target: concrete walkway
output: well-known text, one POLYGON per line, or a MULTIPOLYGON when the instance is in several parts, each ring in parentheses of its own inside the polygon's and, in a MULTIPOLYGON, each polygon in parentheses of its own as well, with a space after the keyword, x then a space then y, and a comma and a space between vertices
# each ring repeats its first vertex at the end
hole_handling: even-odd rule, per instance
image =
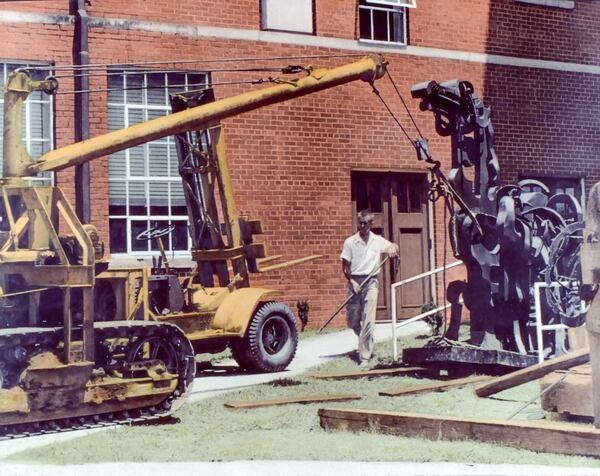
MULTIPOLYGON (((190 401, 196 401, 203 398, 211 397, 234 390, 282 378, 288 378, 305 372, 312 367, 316 366, 328 361, 343 358, 349 358, 347 354, 357 348, 357 338, 352 330, 347 329, 338 332, 315 336, 311 338, 300 340, 296 356, 286 371, 272 374, 231 374, 224 370, 221 374, 218 370, 209 372, 195 379, 190 401)), ((398 336, 418 335, 429 332, 428 326, 421 322, 416 322, 398 329, 398 336)), ((377 324, 374 335, 376 343, 391 338, 391 324, 377 324)), ((221 362, 226 370, 228 363, 236 365, 232 362, 221 362)))
MULTIPOLYGON (((95 476, 141 474, 145 476, 163 476, 167 473, 183 476, 209 475, 214 476, 298 476, 334 475, 355 476, 413 476, 444 475, 450 476, 475 475, 497 476, 562 475, 569 476, 600 475, 600 469, 556 467, 525 465, 493 465, 446 463, 418 463, 406 462, 384 463, 318 461, 247 461, 225 462, 157 463, 134 463, 122 462, 88 465, 69 465, 65 466, 13 464, 6 463, 3 459, 13 453, 59 441, 65 441, 87 435, 96 431, 110 431, 106 429, 76 431, 0 442, 0 476, 95 476)), ((274 374, 250 375, 228 372, 212 375, 208 374, 196 378, 190 401, 199 400, 276 379, 300 374, 312 367, 333 359, 348 358, 347 353, 356 348, 356 337, 351 331, 346 330, 311 338, 300 341, 296 357, 287 371, 274 374)), ((421 322, 401 328, 401 335, 411 335, 425 333, 428 327, 421 322)), ((390 338, 391 325, 377 325, 375 339, 379 341, 390 338)))

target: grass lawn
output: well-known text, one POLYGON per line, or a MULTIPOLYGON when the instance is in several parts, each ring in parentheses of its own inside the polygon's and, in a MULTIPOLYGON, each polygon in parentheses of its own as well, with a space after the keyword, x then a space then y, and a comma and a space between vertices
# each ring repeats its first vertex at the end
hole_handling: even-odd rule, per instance
MULTIPOLYGON (((176 415, 176 421, 168 424, 121 427, 15 454, 3 461, 32 463, 75 464, 127 461, 131 462, 222 461, 268 459, 292 460, 391 461, 532 464, 600 467, 600 459, 561 456, 473 442, 458 442, 432 441, 369 433, 327 432, 320 428, 317 410, 323 407, 384 410, 466 417, 505 419, 540 391, 537 381, 504 391, 493 398, 477 398, 471 388, 455 389, 446 392, 400 397, 381 397, 379 391, 396 389, 429 381, 406 377, 381 377, 366 379, 325 381, 303 376, 279 380, 222 396, 186 404, 176 415), (227 401, 270 399, 324 394, 360 394, 361 400, 335 403, 299 404, 244 410, 227 409, 222 405, 227 401)), ((312 370, 319 371, 355 370, 357 365, 348 358, 328 363, 312 370)), ((391 363, 391 342, 377 344, 374 366, 391 363)), ((532 405, 515 419, 541 418, 539 405, 532 405)), ((424 340, 406 340, 400 346, 422 345, 424 340)))

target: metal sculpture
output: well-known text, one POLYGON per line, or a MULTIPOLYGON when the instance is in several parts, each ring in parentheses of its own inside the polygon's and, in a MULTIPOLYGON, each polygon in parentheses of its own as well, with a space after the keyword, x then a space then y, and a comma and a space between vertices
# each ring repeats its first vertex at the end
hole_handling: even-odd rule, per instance
MULTIPOLYGON (((429 199, 445 198, 449 216, 450 240, 454 256, 466 264, 467 280, 451 282, 447 288, 447 298, 452 303, 450 324, 445 334, 446 343, 457 340, 462 308, 459 302, 461 295, 470 313, 470 343, 485 351, 499 351, 494 358, 475 356, 472 361, 520 367, 532 363, 527 355, 537 347, 531 324, 534 317, 534 282, 544 282, 546 289, 542 301, 546 323, 565 323, 569 325, 582 325, 584 317, 577 287, 581 276, 577 249, 581 246, 582 215, 581 206, 573 196, 562 193, 551 195, 548 187, 536 180, 523 180, 514 185, 501 185, 499 176, 500 168, 493 146, 494 135, 490 117, 490 107, 483 104, 469 81, 455 80, 442 83, 431 81, 414 85, 411 91, 412 97, 420 100, 420 110, 433 112, 438 135, 451 138, 452 157, 451 170, 446 179, 440 168, 440 163, 432 158, 425 138, 417 141, 418 158, 432 164, 433 179, 429 199)), ((545 352, 561 353, 564 343, 564 333, 555 332, 553 341, 545 352)))

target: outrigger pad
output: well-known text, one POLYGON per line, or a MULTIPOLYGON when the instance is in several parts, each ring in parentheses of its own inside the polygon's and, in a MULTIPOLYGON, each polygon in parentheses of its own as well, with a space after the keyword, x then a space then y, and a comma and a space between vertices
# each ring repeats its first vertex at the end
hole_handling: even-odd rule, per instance
POLYGON ((500 374, 531 366, 537 363, 537 356, 521 354, 515 352, 500 350, 478 349, 478 348, 456 345, 446 345, 442 346, 427 346, 419 348, 407 348, 403 350, 402 362, 411 366, 416 365, 426 367, 434 366, 442 370, 452 371, 456 373, 477 373, 500 374))

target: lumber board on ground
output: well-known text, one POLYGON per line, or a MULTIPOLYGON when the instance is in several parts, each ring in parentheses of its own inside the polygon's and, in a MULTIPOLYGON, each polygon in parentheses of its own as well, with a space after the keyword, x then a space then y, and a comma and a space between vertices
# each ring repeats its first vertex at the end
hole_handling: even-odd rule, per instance
MULTIPOLYGON (((592 369, 588 365, 574 368, 570 374, 565 377, 564 380, 556 385, 541 397, 541 405, 544 411, 562 415, 565 419, 571 416, 593 418, 594 414, 593 409, 592 386, 591 373, 584 373, 592 369)), ((566 375, 564 371, 557 371, 544 376, 540 381, 540 389, 543 390, 566 375)))
POLYGON ((385 391, 379 392, 379 395, 386 396, 400 396, 424 393, 438 391, 442 391, 449 388, 455 388, 491 379, 488 375, 476 375, 473 376, 428 384, 406 387, 398 390, 390 391, 385 391))
POLYGON ((538 379, 553 371, 565 369, 589 362, 589 348, 585 348, 547 361, 541 364, 538 364, 495 378, 489 382, 480 385, 475 388, 475 393, 480 397, 485 397, 499 392, 503 390, 517 386, 530 381, 538 379))
POLYGON ((368 377, 381 376, 400 375, 410 373, 426 372, 429 370, 424 367, 397 367, 399 368, 374 369, 365 371, 343 372, 318 372, 310 373, 308 376, 319 379, 347 379, 368 377))
POLYGON ((349 395, 326 395, 310 396, 296 397, 281 399, 248 401, 226 402, 223 405, 228 408, 237 409, 243 409, 256 408, 279 405, 299 403, 304 404, 309 403, 335 401, 344 401, 361 399, 360 395, 347 394, 349 395))
POLYGON ((452 441, 472 440, 509 446, 536 451, 581 456, 600 457, 600 431, 592 426, 558 422, 534 422, 495 420, 463 419, 432 415, 361 410, 323 408, 318 411, 321 427, 327 430, 368 431, 407 437, 423 438, 433 440, 442 439, 452 441))

